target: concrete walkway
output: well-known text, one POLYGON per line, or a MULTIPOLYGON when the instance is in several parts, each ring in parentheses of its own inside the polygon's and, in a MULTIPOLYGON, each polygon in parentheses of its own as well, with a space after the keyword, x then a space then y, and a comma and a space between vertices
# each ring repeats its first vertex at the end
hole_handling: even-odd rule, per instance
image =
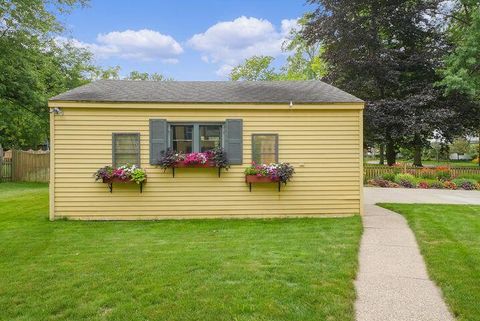
POLYGON ((405 219, 401 215, 374 205, 366 205, 363 219, 364 231, 362 238, 359 258, 360 268, 355 282, 357 293, 356 307, 356 321, 450 321, 454 320, 442 298, 440 291, 427 275, 425 264, 421 255, 413 233, 408 226, 405 219))
POLYGON ((355 283, 357 292, 356 307, 356 321, 454 321, 443 299, 440 290, 430 279, 413 233, 401 215, 374 205, 379 202, 406 203, 478 204, 480 204, 480 191, 459 191, 404 189, 365 188, 365 214, 363 218, 364 232, 361 243, 359 259, 360 267, 355 283))
POLYGON ((444 204, 476 204, 480 205, 480 191, 452 190, 426 189, 387 188, 364 187, 364 198, 365 204, 388 203, 421 203, 444 204))

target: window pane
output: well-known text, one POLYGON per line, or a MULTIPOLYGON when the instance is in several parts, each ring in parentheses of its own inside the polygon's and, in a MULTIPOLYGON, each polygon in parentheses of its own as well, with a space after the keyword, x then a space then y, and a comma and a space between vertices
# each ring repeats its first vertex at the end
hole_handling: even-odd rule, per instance
POLYGON ((192 140, 193 132, 193 126, 191 125, 172 125, 172 130, 173 140, 192 140))
POLYGON ((221 141, 222 125, 199 125, 200 139, 200 152, 204 152, 221 146, 221 141))
POLYGON ((191 153, 193 148, 193 125, 172 125, 172 148, 176 151, 183 153, 191 153))
POLYGON ((119 154, 117 153, 115 160, 115 167, 119 167, 120 166, 129 164, 130 165, 134 165, 132 164, 138 165, 137 162, 137 155, 135 154, 119 154))
POLYGON ((193 149, 192 146, 192 141, 173 141, 173 150, 183 153, 191 153, 193 149))
POLYGON ((277 135, 253 135, 252 157, 252 161, 259 164, 267 164, 276 162, 278 158, 277 152, 278 148, 276 143, 277 141, 277 135))
POLYGON ((139 166, 139 145, 140 143, 138 134, 118 134, 114 133, 114 144, 113 149, 114 157, 114 166, 117 167, 128 164, 132 165, 134 164, 139 166))

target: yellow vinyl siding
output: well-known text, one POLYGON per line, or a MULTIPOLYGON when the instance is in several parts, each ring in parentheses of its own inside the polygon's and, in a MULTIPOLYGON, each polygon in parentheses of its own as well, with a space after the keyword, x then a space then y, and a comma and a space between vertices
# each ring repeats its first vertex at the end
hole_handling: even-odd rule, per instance
POLYGON ((66 217, 81 219, 142 219, 214 217, 261 217, 284 216, 347 215, 361 213, 361 143, 362 105, 336 105, 289 109, 284 107, 275 109, 270 106, 231 106, 220 105, 173 108, 169 105, 150 104, 130 106, 126 104, 65 103, 55 102, 55 106, 62 108, 63 115, 53 115, 52 134, 54 149, 52 156, 52 197, 51 211, 55 210, 55 218, 66 217), (243 119, 243 165, 235 165, 217 177, 217 169, 177 169, 174 179, 170 168, 166 172, 149 164, 149 121, 152 117, 174 122, 222 122, 226 119, 243 119), (147 170, 148 180, 141 195, 138 186, 131 184, 114 184, 112 194, 104 183, 94 182, 93 174, 97 169, 112 162, 112 132, 140 132, 141 166, 147 170), (295 166, 296 173, 293 178, 279 193, 275 184, 254 184, 251 193, 244 181, 243 169, 251 162, 251 137, 252 133, 275 133, 279 135, 279 161, 288 162, 295 166))

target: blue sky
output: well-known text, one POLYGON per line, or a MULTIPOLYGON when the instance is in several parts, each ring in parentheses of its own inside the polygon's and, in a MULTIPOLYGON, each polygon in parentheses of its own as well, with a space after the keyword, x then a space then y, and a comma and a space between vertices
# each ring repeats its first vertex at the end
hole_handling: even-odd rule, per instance
POLYGON ((270 55, 276 57, 278 65, 284 61, 286 55, 281 52, 281 44, 289 30, 296 26, 295 19, 314 9, 303 0, 256 0, 152 1, 92 0, 87 8, 78 9, 62 19, 68 29, 64 36, 77 45, 88 48, 94 53, 97 64, 103 66, 121 65, 123 75, 135 70, 150 72, 158 72, 178 80, 216 80, 225 79, 231 67, 252 55, 270 55))

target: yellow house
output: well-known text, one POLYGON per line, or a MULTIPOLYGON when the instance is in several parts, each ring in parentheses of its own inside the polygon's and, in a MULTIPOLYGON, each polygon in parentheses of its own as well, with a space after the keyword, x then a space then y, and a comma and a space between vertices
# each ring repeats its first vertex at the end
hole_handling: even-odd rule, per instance
POLYGON ((203 81, 167 82, 112 80, 100 80, 50 98, 51 144, 50 219, 64 218, 89 220, 124 219, 211 218, 311 216, 342 216, 362 213, 362 173, 363 101, 321 81, 293 81, 253 82, 203 81), (209 168, 177 168, 174 176, 171 169, 164 170, 157 166, 159 158, 168 148, 186 152, 204 151, 215 146, 223 147, 231 165, 228 171, 209 168), (245 182, 244 170, 253 160, 259 163, 274 161, 291 163, 296 169, 291 181, 279 190, 276 184, 260 183, 251 186, 245 182), (141 192, 137 184, 113 183, 111 192, 106 183, 95 182, 93 174, 97 169, 106 165, 120 166, 124 162, 135 163, 147 171, 147 180, 141 192))

